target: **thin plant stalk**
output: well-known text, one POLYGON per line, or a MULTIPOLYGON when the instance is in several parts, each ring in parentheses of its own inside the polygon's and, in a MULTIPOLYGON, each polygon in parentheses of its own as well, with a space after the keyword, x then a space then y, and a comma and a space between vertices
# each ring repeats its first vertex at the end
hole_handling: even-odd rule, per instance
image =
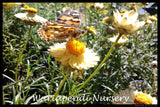
POLYGON ((17 63, 15 75, 15 81, 19 80, 18 79, 17 77, 18 73, 18 66, 20 62, 22 62, 23 57, 23 53, 26 48, 27 45, 30 37, 31 36, 31 32, 32 26, 30 24, 29 33, 27 39, 23 48, 20 54, 19 53, 19 58, 17 63))
POLYGON ((54 101, 58 94, 64 84, 70 73, 68 72, 67 72, 65 77, 63 78, 62 82, 61 82, 59 87, 53 97, 49 102, 48 104, 49 104, 53 103, 51 102, 54 101))

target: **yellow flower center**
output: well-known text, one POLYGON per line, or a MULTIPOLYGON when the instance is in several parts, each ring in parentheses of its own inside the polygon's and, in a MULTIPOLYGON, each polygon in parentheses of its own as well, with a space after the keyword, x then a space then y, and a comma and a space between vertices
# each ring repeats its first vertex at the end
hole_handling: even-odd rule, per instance
POLYGON ((120 13, 124 13, 128 11, 126 10, 121 10, 120 13))
POLYGON ((96 34, 95 28, 93 27, 89 27, 87 26, 86 28, 90 33, 95 34, 96 34))
POLYGON ((37 13, 37 10, 34 8, 26 8, 27 12, 33 13, 37 13))
POLYGON ((107 10, 103 10, 103 11, 100 12, 106 14, 107 14, 107 10))
POLYGON ((137 11, 137 9, 135 4, 132 4, 130 8, 130 9, 135 11, 136 13, 137 11))
POLYGON ((148 20, 150 19, 145 19, 146 22, 150 21, 148 20))
POLYGON ((96 29, 93 27, 91 27, 87 26, 86 29, 91 31, 94 30, 96 29))
POLYGON ((77 54, 83 54, 85 51, 85 44, 81 42, 75 40, 75 39, 73 40, 72 40, 68 42, 67 42, 66 46, 67 50, 73 54, 79 55, 77 54))
POLYGON ((152 104, 152 98, 146 94, 144 93, 139 93, 141 94, 137 94, 134 99, 134 103, 137 104, 152 104))
POLYGON ((28 5, 24 5, 25 10, 26 9, 30 7, 28 5))
POLYGON ((122 34, 122 38, 125 38, 126 36, 126 34, 122 34))

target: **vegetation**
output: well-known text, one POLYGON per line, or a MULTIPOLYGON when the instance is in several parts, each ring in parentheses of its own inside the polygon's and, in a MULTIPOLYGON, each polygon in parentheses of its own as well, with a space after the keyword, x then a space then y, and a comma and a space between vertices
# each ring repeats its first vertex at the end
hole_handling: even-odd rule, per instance
MULTIPOLYGON (((146 24, 135 32, 134 34, 129 34, 125 36, 129 39, 129 41, 120 46, 113 47, 113 51, 108 58, 102 65, 95 75, 80 89, 76 91, 88 78, 97 68, 108 52, 113 44, 108 39, 119 32, 116 30, 114 30, 114 34, 107 33, 106 29, 111 26, 114 28, 111 24, 106 24, 101 21, 108 16, 113 16, 114 9, 122 10, 123 9, 129 10, 130 3, 103 3, 103 8, 95 8, 93 3, 25 3, 30 7, 32 7, 38 10, 37 15, 41 16, 49 21, 55 21, 59 13, 62 13, 64 7, 72 7, 77 10, 81 10, 80 11, 82 23, 81 29, 85 29, 92 26, 96 32, 96 35, 88 30, 82 37, 81 35, 80 41, 85 43, 87 47, 97 53, 100 58, 100 60, 97 65, 89 69, 85 70, 77 70, 78 76, 72 73, 67 77, 63 85, 57 94, 58 97, 70 97, 76 98, 83 96, 93 98, 94 95, 99 96, 103 96, 107 97, 116 95, 119 91, 123 89, 127 89, 130 85, 131 81, 136 81, 134 80, 143 81, 140 87, 134 87, 137 89, 148 93, 152 96, 157 97, 157 87, 155 82, 157 81, 157 76, 154 74, 157 73, 157 69, 151 67, 151 62, 157 59, 157 21, 153 21, 149 24, 146 24)), ((49 42, 41 39, 37 33, 37 30, 41 27, 40 23, 32 26, 19 21, 14 15, 18 13, 22 13, 25 12, 21 10, 22 6, 15 6, 11 8, 3 11, 3 26, 2 33, 3 37, 2 42, 2 49, 3 85, 3 97, 3 104, 46 104, 50 103, 55 104, 113 104, 113 101, 101 101, 91 100, 87 101, 85 100, 79 101, 75 100, 71 101, 56 100, 52 102, 49 100, 44 100, 42 99, 53 98, 62 81, 65 76, 65 70, 60 69, 60 64, 56 61, 54 57, 49 54, 48 49, 57 42, 55 41, 51 41, 49 42)), ((140 13, 143 5, 136 3, 139 14, 138 20, 145 21, 150 15, 147 13, 140 13)))

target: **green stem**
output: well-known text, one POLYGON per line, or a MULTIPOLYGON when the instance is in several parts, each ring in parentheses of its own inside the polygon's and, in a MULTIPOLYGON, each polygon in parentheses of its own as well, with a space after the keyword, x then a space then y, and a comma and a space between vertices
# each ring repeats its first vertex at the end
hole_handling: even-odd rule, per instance
POLYGON ((29 39, 31 35, 31 32, 32 26, 30 26, 29 31, 29 33, 27 39, 23 48, 23 49, 19 55, 19 57, 16 68, 15 77, 15 81, 19 80, 17 79, 18 71, 18 66, 21 61, 22 63, 23 54, 24 50, 25 50, 28 43, 29 39))
POLYGON ((3 101, 3 106, 5 103, 4 94, 4 90, 3 92, 3 97, 2 95, 3 99, 2 98, 3 101))
POLYGON ((48 104, 49 104, 53 103, 51 102, 54 101, 58 94, 65 82, 70 73, 68 72, 64 78, 63 78, 62 82, 61 82, 59 87, 53 97, 49 102, 48 104))
POLYGON ((119 35, 115 42, 111 47, 109 51, 105 57, 102 61, 97 68, 90 76, 78 89, 74 92, 71 96, 75 95, 79 90, 85 86, 88 82, 99 70, 102 66, 103 64, 108 58, 113 50, 113 49, 115 46, 117 42, 120 38, 122 35, 119 35))
MULTIPOLYGON (((156 90, 157 91, 155 86, 155 82, 157 85, 156 81, 157 83, 157 78, 156 74, 152 74, 153 81, 152 88, 152 92, 151 90, 150 94, 154 92, 156 90)), ((153 69, 154 73, 157 72, 157 69, 153 69)))

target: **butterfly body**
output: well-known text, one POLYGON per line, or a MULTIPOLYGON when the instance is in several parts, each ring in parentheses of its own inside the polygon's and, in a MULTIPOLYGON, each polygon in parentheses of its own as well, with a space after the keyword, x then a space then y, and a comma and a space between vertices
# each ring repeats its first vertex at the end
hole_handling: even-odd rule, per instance
POLYGON ((71 8, 68 9, 62 14, 58 17, 56 21, 48 22, 50 21, 42 22, 42 26, 38 31, 39 36, 43 39, 49 41, 53 40, 58 41, 68 41, 72 39, 73 38, 77 39, 80 38, 80 35, 85 33, 84 32, 84 31, 80 29, 81 23, 80 17, 79 13, 75 10, 71 8))

